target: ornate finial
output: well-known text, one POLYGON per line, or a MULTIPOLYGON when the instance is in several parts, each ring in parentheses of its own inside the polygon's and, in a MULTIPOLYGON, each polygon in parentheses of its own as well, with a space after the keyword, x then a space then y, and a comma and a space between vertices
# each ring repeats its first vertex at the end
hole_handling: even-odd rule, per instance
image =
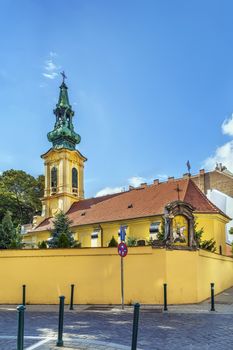
POLYGON ((67 80, 67 76, 66 76, 64 71, 60 73, 62 75, 63 79, 63 84, 65 81, 66 78, 67 80))
POLYGON ((182 191, 179 186, 179 184, 177 184, 177 186, 174 190, 177 192, 178 196, 178 202, 180 199, 180 192, 182 191))

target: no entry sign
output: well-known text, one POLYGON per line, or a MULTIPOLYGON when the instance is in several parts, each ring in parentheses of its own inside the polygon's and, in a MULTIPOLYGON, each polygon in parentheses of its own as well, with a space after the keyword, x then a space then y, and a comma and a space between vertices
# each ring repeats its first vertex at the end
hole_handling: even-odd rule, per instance
POLYGON ((128 251, 127 245, 123 242, 122 242, 118 244, 118 253, 121 257, 125 257, 127 255, 128 251))

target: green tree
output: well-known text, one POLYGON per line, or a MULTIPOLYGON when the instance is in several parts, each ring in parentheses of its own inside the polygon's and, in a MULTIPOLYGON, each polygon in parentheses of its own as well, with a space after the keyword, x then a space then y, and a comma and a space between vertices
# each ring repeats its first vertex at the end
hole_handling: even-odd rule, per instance
POLYGON ((32 221, 33 216, 37 212, 41 212, 41 204, 40 199, 43 195, 44 178, 41 174, 37 179, 23 171, 19 170, 7 170, 0 175, 0 222, 8 210, 10 210, 12 214, 14 224, 21 224, 28 223, 32 221))
POLYGON ((215 252, 216 250, 216 241, 212 238, 209 240, 202 240, 202 236, 204 233, 204 228, 197 229, 198 224, 195 220, 194 225, 194 232, 197 244, 198 247, 199 245, 199 248, 211 251, 211 252, 215 252))
POLYGON ((49 247, 52 248, 62 248, 75 247, 76 243, 76 242, 73 237, 73 234, 69 226, 73 223, 72 222, 66 214, 62 212, 59 212, 55 217, 53 222, 54 228, 52 232, 51 238, 48 242, 49 247))
POLYGON ((21 228, 19 227, 15 228, 12 221, 11 214, 8 210, 3 218, 2 222, 0 226, 0 249, 17 248, 23 247, 22 246, 21 240, 22 241, 20 232, 21 228))
POLYGON ((114 236, 113 235, 108 245, 108 247, 117 247, 118 245, 118 244, 114 236))

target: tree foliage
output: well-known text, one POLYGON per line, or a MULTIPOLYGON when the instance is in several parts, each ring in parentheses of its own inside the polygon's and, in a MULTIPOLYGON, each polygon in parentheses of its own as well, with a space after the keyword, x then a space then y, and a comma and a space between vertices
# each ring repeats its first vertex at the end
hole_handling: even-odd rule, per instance
POLYGON ((43 242, 38 242, 38 248, 41 249, 46 249, 47 248, 47 244, 45 240, 41 241, 43 242))
POLYGON ((48 242, 49 247, 52 248, 63 248, 74 247, 76 246, 76 242, 73 237, 73 234, 70 228, 70 226, 72 222, 66 214, 62 212, 59 212, 55 217, 53 222, 54 228, 52 232, 51 238, 48 242))
POLYGON ((114 236, 113 235, 108 245, 108 247, 117 247, 118 245, 118 244, 114 236))
POLYGON ((162 241, 164 241, 165 237, 165 221, 164 216, 162 216, 161 221, 159 232, 157 234, 157 240, 162 241))
POLYGON ((134 237, 128 237, 127 240, 127 246, 130 247, 137 246, 137 239, 134 237))
POLYGON ((8 210, 3 218, 2 222, 0 226, 0 249, 19 248, 23 247, 22 246, 22 237, 20 231, 21 227, 19 226, 15 228, 12 221, 11 214, 8 210))
POLYGON ((32 176, 21 170, 12 170, 14 169, 3 172, 0 176, 0 222, 2 221, 5 214, 9 211, 12 213, 12 219, 15 225, 29 223, 31 222, 33 217, 36 213, 41 211, 41 204, 40 199, 43 195, 44 187, 44 176, 40 175, 37 179, 32 176))
POLYGON ((199 248, 211 251, 211 252, 215 252, 216 250, 216 241, 212 238, 208 240, 202 240, 202 236, 204 233, 204 228, 197 229, 197 225, 198 225, 196 221, 195 220, 194 227, 194 232, 196 239, 197 244, 199 247, 199 248))

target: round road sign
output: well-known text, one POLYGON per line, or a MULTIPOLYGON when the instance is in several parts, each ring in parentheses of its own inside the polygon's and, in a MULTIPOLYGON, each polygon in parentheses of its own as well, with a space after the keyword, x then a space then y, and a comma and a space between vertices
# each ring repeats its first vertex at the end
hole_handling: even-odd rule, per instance
POLYGON ((121 257, 125 257, 127 255, 128 251, 127 245, 123 242, 122 241, 119 245, 118 243, 118 253, 121 257))

